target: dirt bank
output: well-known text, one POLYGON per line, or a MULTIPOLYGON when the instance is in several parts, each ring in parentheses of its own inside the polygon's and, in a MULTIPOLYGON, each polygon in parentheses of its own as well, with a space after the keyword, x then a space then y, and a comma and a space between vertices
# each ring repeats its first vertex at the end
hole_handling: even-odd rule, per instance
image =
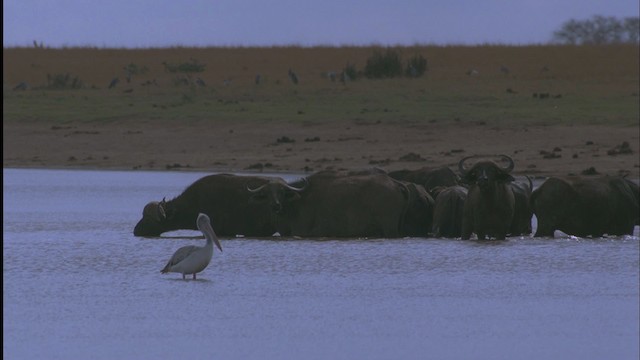
POLYGON ((447 165, 454 167, 462 157, 478 154, 508 154, 516 161, 515 173, 545 176, 588 173, 627 174, 638 179, 638 128, 595 126, 566 126, 494 127, 481 123, 395 123, 356 121, 323 124, 287 123, 274 121, 261 123, 221 121, 195 121, 184 127, 170 123, 120 121, 103 124, 70 123, 63 126, 54 126, 44 123, 3 123, 3 167, 14 167, 151 170, 182 170, 266 172, 308 172, 326 169, 360 169, 375 166, 389 170, 447 165))

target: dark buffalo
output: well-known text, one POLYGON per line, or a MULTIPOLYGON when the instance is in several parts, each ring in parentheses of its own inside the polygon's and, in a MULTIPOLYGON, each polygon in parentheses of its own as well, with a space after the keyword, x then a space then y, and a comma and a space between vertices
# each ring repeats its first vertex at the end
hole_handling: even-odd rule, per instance
POLYGON ((401 236, 402 222, 407 206, 408 192, 405 186, 384 174, 349 175, 331 171, 322 171, 309 176, 301 181, 297 181, 294 186, 280 179, 274 179, 263 185, 248 189, 255 201, 269 204, 275 219, 276 229, 282 236, 327 237, 383 237, 392 238, 401 236))
MULTIPOLYGON (((401 231, 401 236, 420 237, 425 237, 430 234, 433 215, 433 210, 434 202, 433 198, 425 189, 422 185, 407 181, 398 181, 406 186, 408 196, 406 211, 402 220, 401 231)), ((342 171, 332 171, 325 173, 325 175, 338 176, 357 176, 380 175, 387 175, 387 172, 380 168, 374 167, 360 170, 342 171)), ((300 185, 300 179, 298 186, 300 185)))
POLYGON ((165 232, 181 229, 196 229, 196 219, 199 213, 207 214, 212 221, 212 225, 218 236, 234 236, 238 235, 253 236, 270 236, 275 233, 275 229, 269 217, 268 209, 265 204, 249 204, 250 194, 247 193, 247 187, 257 187, 266 183, 271 179, 266 177, 244 176, 239 176, 227 174, 218 174, 204 177, 196 181, 184 190, 182 194, 169 201, 151 202, 144 207, 142 219, 137 223, 134 229, 134 236, 158 236, 165 232))
POLYGON ((559 230, 569 234, 582 237, 589 236, 616 235, 633 234, 634 225, 638 224, 639 214, 639 192, 638 185, 629 180, 619 177, 605 177, 592 179, 574 177, 564 178, 551 177, 532 193, 531 204, 538 223, 536 237, 553 237, 554 230, 559 230))
POLYGON ((446 187, 458 185, 460 184, 460 177, 448 167, 444 166, 445 167, 433 168, 424 167, 414 170, 398 170, 389 172, 389 176, 398 180, 410 182, 421 185, 433 196, 433 190, 437 187, 446 187))
POLYGON ((465 187, 457 185, 458 186, 442 187, 434 189, 436 193, 432 228, 432 232, 435 237, 446 237, 448 238, 461 237, 462 229, 463 210, 468 191, 465 187))
POLYGON ((526 175, 527 182, 514 181, 509 184, 513 193, 515 202, 514 207, 514 214, 510 230, 510 236, 526 235, 530 235, 532 232, 531 220, 532 222, 533 212, 530 203, 530 199, 533 188, 533 184, 530 178, 526 175))
POLYGON ((427 237, 431 231, 434 208, 434 199, 421 185, 409 182, 401 182, 406 186, 408 193, 407 208, 402 223, 401 232, 402 236, 419 237, 427 237))
POLYGON ((477 161, 469 170, 465 166, 465 162, 474 157, 463 158, 458 165, 463 181, 469 185, 469 189, 463 212, 462 239, 469 239, 472 233, 476 233, 478 238, 482 240, 488 236, 501 240, 505 239, 510 230, 514 214, 515 201, 513 192, 509 184, 514 179, 510 174, 514 167, 514 162, 509 156, 499 155, 509 163, 506 167, 501 167, 492 160, 477 161))

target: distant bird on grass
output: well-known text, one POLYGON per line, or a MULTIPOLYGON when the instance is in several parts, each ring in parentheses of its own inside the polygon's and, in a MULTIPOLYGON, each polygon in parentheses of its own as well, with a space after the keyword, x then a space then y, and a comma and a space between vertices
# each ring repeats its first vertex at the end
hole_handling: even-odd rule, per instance
POLYGON ((196 223, 197 227, 204 235, 207 241, 205 246, 201 247, 193 245, 185 246, 180 248, 175 252, 161 272, 162 273, 174 272, 182 274, 183 279, 186 279, 186 275, 192 274, 195 281, 196 274, 204 270, 209 264, 212 258, 213 252, 213 243, 222 252, 222 247, 211 225, 209 217, 206 214, 200 213, 197 218, 196 223))
POLYGON ((28 89, 29 87, 29 85, 25 82, 21 82, 12 89, 15 91, 23 91, 28 89))
POLYGON ((347 72, 345 71, 341 72, 340 81, 344 84, 351 81, 351 79, 347 72))
POLYGON ((288 75, 289 77, 292 82, 292 83, 297 85, 299 81, 298 78, 297 74, 290 69, 289 68, 288 75))
POLYGON ((119 80, 119 79, 120 78, 117 77, 113 78, 108 87, 108 89, 112 89, 113 88, 118 84, 119 80))

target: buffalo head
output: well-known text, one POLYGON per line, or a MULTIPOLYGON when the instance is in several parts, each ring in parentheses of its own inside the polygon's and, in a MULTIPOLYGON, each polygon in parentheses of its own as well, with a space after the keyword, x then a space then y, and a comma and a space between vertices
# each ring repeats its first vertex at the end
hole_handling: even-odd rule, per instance
POLYGON ((469 184, 469 190, 464 205, 461 237, 466 240, 470 238, 471 233, 475 232, 480 240, 487 236, 499 239, 505 239, 513 219, 515 202, 514 195, 509 185, 514 179, 509 173, 514 169, 513 159, 505 155, 500 155, 503 159, 508 161, 508 165, 503 168, 493 161, 485 160, 477 162, 468 169, 464 163, 472 157, 463 158, 458 165, 463 181, 469 184))
POLYGON ((162 224, 167 218, 166 202, 164 198, 159 202, 151 202, 146 205, 143 210, 143 217, 136 225, 134 229, 134 236, 157 236, 161 234, 163 230, 162 224))
POLYGON ((252 194, 250 200, 250 201, 261 202, 268 202, 270 205, 273 212, 277 214, 281 213, 285 207, 285 204, 300 198, 300 194, 308 185, 307 179, 302 178, 302 185, 298 187, 293 186, 278 178, 270 180, 270 181, 256 188, 251 188, 247 185, 247 190, 252 194))
POLYGON ((477 162, 469 168, 465 167, 465 162, 477 156, 471 156, 463 158, 458 164, 458 166, 463 182, 464 182, 470 185, 477 185, 479 188, 484 189, 489 187, 497 182, 507 182, 514 181, 514 179, 510 174, 514 167, 514 162, 508 155, 498 155, 509 163, 504 167, 500 166, 493 161, 487 160, 477 162))

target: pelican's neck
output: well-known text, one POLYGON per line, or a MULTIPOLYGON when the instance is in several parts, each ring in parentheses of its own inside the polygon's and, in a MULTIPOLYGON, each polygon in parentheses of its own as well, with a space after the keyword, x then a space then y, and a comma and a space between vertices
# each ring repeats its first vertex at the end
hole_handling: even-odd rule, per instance
POLYGON ((201 223, 202 221, 198 223, 198 227, 199 229, 203 234, 207 241, 205 246, 203 247, 208 248, 213 248, 214 243, 221 251, 221 245, 220 247, 219 241, 215 233, 215 232, 211 226, 210 223, 201 223))
POLYGON ((205 246, 209 247, 213 247, 214 239, 215 234, 211 234, 207 232, 203 232, 204 235, 206 240, 206 244, 205 246))

